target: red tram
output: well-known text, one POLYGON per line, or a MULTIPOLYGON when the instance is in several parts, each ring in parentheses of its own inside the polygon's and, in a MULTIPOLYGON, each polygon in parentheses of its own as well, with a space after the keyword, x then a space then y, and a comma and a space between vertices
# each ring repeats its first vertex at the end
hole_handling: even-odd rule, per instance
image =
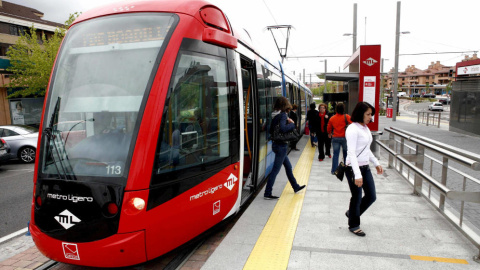
POLYGON ((56 261, 84 266, 117 267, 133 265, 158 257, 184 244, 237 212, 241 206, 260 186, 271 170, 273 158, 267 130, 274 101, 277 96, 286 96, 299 106, 298 130, 304 131, 307 104, 312 102, 311 91, 284 73, 279 62, 271 63, 259 55, 242 36, 242 31, 233 30, 223 12, 205 1, 176 1, 141 1, 102 7, 84 13, 74 22, 64 40, 54 66, 44 106, 36 160, 30 229, 34 242, 43 254, 56 261))

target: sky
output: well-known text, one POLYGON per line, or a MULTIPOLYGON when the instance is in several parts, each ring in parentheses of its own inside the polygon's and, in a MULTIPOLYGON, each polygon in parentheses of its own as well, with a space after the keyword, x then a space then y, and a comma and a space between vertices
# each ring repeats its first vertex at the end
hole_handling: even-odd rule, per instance
MULTIPOLYGON (((353 51, 353 36, 344 36, 345 33, 353 33, 353 6, 357 2, 357 47, 361 45, 380 44, 385 65, 384 72, 388 72, 395 64, 395 40, 397 5, 398 0, 243 0, 239 1, 227 0, 210 0, 208 1, 223 10, 235 29, 246 29, 252 37, 254 45, 270 60, 280 58, 271 32, 265 27, 275 25, 292 25, 286 59, 283 64, 298 76, 305 68, 306 80, 314 82, 320 80, 313 75, 325 72, 325 63, 320 61, 327 59, 327 72, 344 72, 343 66, 353 51), (309 58, 293 58, 298 56, 316 56, 309 58)), ((403 71, 408 66, 413 65, 421 69, 427 69, 431 62, 440 61, 442 65, 452 66, 480 48, 480 37, 474 29, 478 29, 478 10, 480 10, 480 0, 435 0, 401 0, 400 32, 411 32, 400 36, 399 55, 399 71, 403 71)), ((34 8, 44 13, 43 19, 60 23, 64 23, 71 13, 86 11, 95 7, 111 3, 126 3, 122 0, 8 0, 10 2, 34 8)), ((274 34, 280 47, 285 47, 286 31, 275 30, 274 34)))

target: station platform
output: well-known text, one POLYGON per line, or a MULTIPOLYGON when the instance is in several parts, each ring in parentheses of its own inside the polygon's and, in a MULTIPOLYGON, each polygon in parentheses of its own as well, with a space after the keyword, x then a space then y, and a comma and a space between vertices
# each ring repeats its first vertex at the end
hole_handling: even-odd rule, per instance
MULTIPOLYGON (((230 225, 197 251, 179 269, 189 270, 194 269, 220 270, 225 269, 407 269, 480 269, 480 264, 472 259, 480 251, 422 197, 413 195, 411 185, 393 169, 388 169, 385 153, 381 151, 380 162, 386 172, 380 176, 373 170, 378 200, 362 215, 361 229, 366 233, 366 237, 358 237, 349 231, 345 214, 350 200, 350 193, 346 179, 342 182, 330 174, 331 160, 327 157, 322 163, 317 160, 317 149, 310 147, 309 136, 304 136, 296 146, 303 151, 292 151, 289 155, 298 182, 308 187, 295 195, 289 184, 284 169, 280 171, 273 189, 273 195, 281 196, 279 200, 265 200, 261 190, 235 223, 230 225)), ((23 235, 4 243, 0 243, 0 270, 27 269, 45 269, 46 258, 35 247, 30 237, 23 235)), ((380 118, 380 131, 387 127, 394 126, 424 135, 429 134, 433 138, 460 148, 480 153, 480 138, 450 132, 442 123, 440 128, 417 125, 414 118, 404 114, 395 122, 384 117, 380 118)), ((130 269, 164 269, 160 261, 133 267, 130 269)), ((52 269, 76 270, 85 268, 68 265, 60 265, 52 269)))
POLYGON ((378 200, 362 215, 361 228, 366 233, 365 237, 356 236, 348 230, 348 221, 345 214, 349 204, 350 194, 346 178, 341 183, 335 176, 330 174, 331 160, 327 157, 322 163, 317 160, 318 153, 308 142, 309 136, 305 136, 297 146, 304 151, 292 151, 289 155, 298 183, 307 185, 306 190, 295 194, 289 184, 284 169, 278 174, 273 190, 273 195, 281 196, 279 200, 264 200, 262 190, 201 268, 207 270, 227 269, 480 269, 480 264, 474 261, 473 257, 478 254, 478 249, 472 244, 433 207, 424 198, 413 195, 411 185, 393 169, 387 168, 387 158, 380 158, 380 162, 385 171, 384 175, 379 175, 373 170, 378 200))

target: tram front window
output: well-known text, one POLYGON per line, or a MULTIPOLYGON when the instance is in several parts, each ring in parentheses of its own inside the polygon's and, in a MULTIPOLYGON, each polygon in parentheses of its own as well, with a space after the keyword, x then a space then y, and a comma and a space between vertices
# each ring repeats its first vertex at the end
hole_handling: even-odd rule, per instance
POLYGON ((158 66, 159 56, 178 19, 174 14, 148 14, 142 13, 105 17, 79 23, 70 29, 59 54, 47 103, 43 125, 42 147, 40 164, 43 177, 73 180, 77 179, 88 180, 92 177, 111 182, 126 176, 128 172, 127 160, 132 147, 142 102, 158 66))

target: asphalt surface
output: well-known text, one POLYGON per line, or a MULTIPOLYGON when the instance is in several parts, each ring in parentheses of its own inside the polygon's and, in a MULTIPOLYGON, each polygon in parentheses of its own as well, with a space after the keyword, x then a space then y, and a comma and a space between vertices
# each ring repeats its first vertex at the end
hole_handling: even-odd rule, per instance
POLYGON ((27 224, 30 219, 31 204, 33 188, 33 176, 34 164, 24 164, 19 161, 12 161, 0 164, 0 238, 27 227, 27 224))
MULTIPOLYGON (((405 108, 407 111, 412 112, 416 114, 420 111, 424 111, 428 112, 428 105, 432 103, 433 102, 427 102, 415 103, 411 102, 406 105, 405 108)), ((441 111, 434 111, 436 112, 440 112, 441 114, 441 119, 443 119, 449 121, 450 117, 450 105, 443 105, 443 112, 441 111)))

